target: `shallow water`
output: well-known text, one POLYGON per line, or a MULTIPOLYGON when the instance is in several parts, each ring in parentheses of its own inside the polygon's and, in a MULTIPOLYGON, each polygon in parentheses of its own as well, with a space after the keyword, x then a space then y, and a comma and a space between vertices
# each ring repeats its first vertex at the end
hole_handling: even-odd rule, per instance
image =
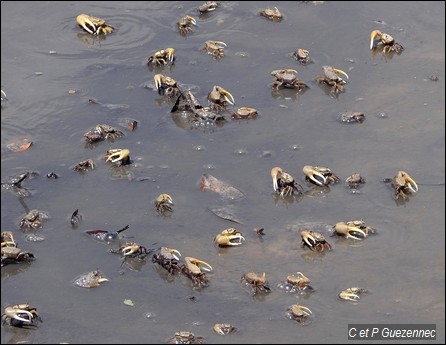
POLYGON ((37 171, 41 174, 22 183, 33 195, 23 199, 1 190, 1 231, 12 230, 21 248, 33 252, 37 259, 29 265, 10 265, 2 268, 2 307, 27 302, 38 308, 44 322, 35 330, 1 328, 2 343, 30 342, 35 343, 163 343, 177 331, 188 330, 206 338, 207 343, 236 343, 345 342, 348 323, 436 323, 438 342, 444 342, 445 302, 444 218, 445 124, 444 82, 445 2, 327 2, 320 4, 297 2, 276 3, 285 18, 277 24, 257 15, 260 10, 275 4, 262 2, 225 2, 212 14, 199 17, 196 8, 203 2, 1 2, 1 85, 7 96, 1 107, 1 182, 23 171, 37 171), (193 86, 201 103, 215 84, 232 92, 238 106, 256 107, 259 118, 242 122, 229 119, 222 127, 189 129, 170 112, 173 103, 145 86, 153 82, 154 72, 145 65, 148 56, 165 47, 175 47, 176 65, 163 71, 181 84, 193 86), (148 260, 137 272, 122 265, 119 256, 107 252, 111 247, 88 238, 83 231, 94 229, 118 230, 129 224, 126 235, 149 248, 164 245, 208 262, 215 268, 208 287, 196 291, 186 278, 170 279, 148 260), (342 183, 331 187, 327 194, 309 193, 291 204, 273 197, 270 168, 280 166, 295 176, 308 192, 311 188, 300 172, 304 165, 327 166, 343 180, 357 170, 367 181, 358 194, 352 194, 342 183), (329 229, 336 222, 362 218, 378 231, 361 242, 329 237, 329 229), (402 205, 395 204, 390 187, 381 180, 393 177, 399 169, 407 171, 418 183, 421 191, 402 205), (334 99, 314 82, 324 64, 346 70, 350 77, 344 92, 334 99), (293 67, 311 88, 299 96, 289 90, 272 93, 270 71, 293 67), (406 50, 390 60, 369 51, 369 34, 374 28, 390 33, 406 50), (77 26, 74 18, 81 12, 103 17, 117 29, 103 40, 93 39, 77 26), (200 192, 197 181, 206 172, 241 189, 246 197, 229 201, 210 191, 200 192), (37 233, 46 239, 41 242, 28 241, 18 225, 27 208, 47 211, 51 217, 37 233), (280 291, 275 286, 289 274, 300 270, 311 279, 316 292, 303 298, 280 291), (334 250, 318 257, 300 245, 300 228, 309 227, 325 234, 334 250), (125 131, 124 138, 86 148, 83 133, 104 122, 125 131), (255 299, 239 284, 241 274, 265 271, 273 292, 255 299), (234 225, 246 236, 246 243, 238 248, 216 249, 211 241, 218 232, 234 225), (102 157, 109 148, 129 148, 133 165, 117 170, 104 163, 102 157), (76 276, 98 268, 111 280, 94 289, 84 289, 71 285, 76 276), (315 313, 312 322, 304 327, 285 318, 286 308, 295 302, 307 306, 315 313), (158 217, 153 201, 161 193, 170 193, 176 203, 172 217, 158 217), (200 50, 206 39, 226 41, 225 57, 217 61, 200 50), (356 305, 337 299, 340 291, 354 285, 370 290, 356 305), (198 26, 185 38, 179 35, 174 24, 185 14, 196 16, 198 26), (367 119, 361 124, 341 124, 335 118, 343 111, 363 111, 367 119), (208 208, 230 205, 242 225, 216 217, 208 208), (29 151, 11 153, 5 145, 25 136, 34 141, 29 151), (298 48, 306 48, 315 63, 302 67, 289 55, 298 48), (212 331, 214 323, 230 322, 240 330, 223 338, 212 331), (69 168, 88 157, 95 161, 97 169, 82 175, 69 168), (84 218, 77 229, 71 229, 69 218, 77 208, 84 218), (138 128, 131 132, 124 126, 127 118, 138 120, 138 128), (260 240, 251 229, 263 226, 266 235, 260 240), (48 172, 59 173, 60 179, 46 179, 48 172), (428 79, 433 73, 441 78, 437 83, 428 79), (124 299, 132 299, 134 307, 123 304, 124 299), (88 99, 95 99, 101 104, 89 104, 88 99))

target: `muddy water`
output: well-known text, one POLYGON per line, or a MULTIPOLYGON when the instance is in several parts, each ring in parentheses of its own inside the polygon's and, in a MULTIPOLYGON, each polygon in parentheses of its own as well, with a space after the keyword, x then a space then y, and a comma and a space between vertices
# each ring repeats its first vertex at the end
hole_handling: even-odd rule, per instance
POLYGON ((163 343, 179 330, 190 330, 210 343, 234 343, 345 342, 348 323, 436 323, 438 342, 444 342, 445 301, 444 218, 445 123, 444 82, 444 2, 311 3, 285 2, 276 4, 285 16, 281 23, 271 22, 257 14, 270 3, 223 2, 215 12, 200 18, 196 9, 202 2, 1 2, 1 85, 7 96, 1 107, 1 181, 26 170, 41 174, 22 183, 33 195, 22 199, 7 190, 1 193, 1 229, 13 231, 20 247, 33 252, 37 259, 29 265, 12 265, 2 268, 1 305, 29 303, 37 307, 44 322, 35 330, 1 328, 2 343, 28 342, 113 343, 163 343), (147 87, 155 74, 145 65, 148 56, 165 47, 176 48, 176 65, 163 71, 182 84, 191 86, 202 103, 213 85, 221 85, 234 95, 237 106, 257 107, 259 118, 247 121, 227 121, 222 127, 190 128, 169 112, 173 103, 147 87), (119 256, 108 252, 111 247, 87 238, 83 231, 94 229, 118 230, 128 224, 127 236, 149 248, 165 245, 210 263, 214 268, 209 287, 197 291, 186 278, 171 279, 149 261, 133 269, 122 265, 119 256), (343 179, 357 171, 367 180, 359 193, 351 193, 341 182, 322 195, 302 178, 303 165, 327 166, 343 179), (289 202, 274 197, 269 169, 279 165, 295 176, 307 192, 300 200, 289 202), (288 91, 272 93, 270 71, 293 67, 311 88, 301 95, 288 91), (381 180, 395 175, 398 170, 406 170, 419 184, 420 192, 402 205, 394 202, 391 188, 381 180), (334 99, 314 82, 324 64, 348 71, 350 78, 343 93, 334 99), (378 232, 361 242, 328 236, 335 222, 362 218, 378 232), (406 48, 402 55, 387 58, 369 51, 369 34, 375 28, 391 34, 406 48), (210 191, 201 192, 196 182, 206 172, 243 190, 245 197, 229 201, 210 191), (80 12, 101 16, 117 28, 103 40, 84 34, 74 21, 80 12), (315 292, 308 296, 288 295, 275 287, 286 275, 300 270, 311 279, 315 292), (37 233, 45 240, 33 243, 18 226, 26 209, 46 210, 51 217, 37 233), (125 131, 125 138, 85 148, 83 133, 103 122, 125 131), (300 246, 299 230, 305 226, 325 234, 334 251, 317 256, 300 246), (255 299, 240 285, 240 276, 250 271, 266 272, 272 293, 255 299), (239 248, 216 249, 211 241, 219 231, 234 225, 246 236, 246 243, 239 248), (71 285, 76 276, 98 268, 111 280, 97 289, 84 289, 71 285), (132 166, 115 170, 101 159, 109 148, 129 148, 133 162, 132 166), (285 318, 286 308, 294 303, 305 305, 315 313, 310 325, 303 326, 285 318), (170 218, 158 217, 153 202, 162 191, 174 198, 175 212, 170 218), (217 61, 200 50, 205 40, 226 41, 226 56, 217 61), (337 299, 338 292, 353 285, 370 290, 356 305, 337 299), (185 39, 176 31, 175 24, 185 14, 196 16, 198 26, 185 39), (335 119, 343 111, 363 111, 367 119, 361 124, 341 124, 335 119), (5 145, 25 136, 35 142, 28 151, 12 154, 5 145), (214 216, 209 207, 232 207, 241 225, 214 216), (213 324, 230 321, 240 331, 222 338, 212 331, 213 324), (299 47, 309 50, 314 63, 303 67, 289 55, 299 47), (69 167, 91 157, 97 168, 81 176, 69 167), (77 229, 72 229, 68 218, 76 208, 84 217, 77 229), (139 122, 135 132, 125 128, 128 117, 139 122), (260 240, 252 230, 263 226, 266 235, 260 240), (59 179, 45 178, 50 171, 60 175, 59 179), (440 77, 437 83, 428 79, 433 73, 440 77), (124 305, 124 299, 132 299, 134 306, 124 305), (88 99, 96 99, 99 104, 89 104, 88 99))

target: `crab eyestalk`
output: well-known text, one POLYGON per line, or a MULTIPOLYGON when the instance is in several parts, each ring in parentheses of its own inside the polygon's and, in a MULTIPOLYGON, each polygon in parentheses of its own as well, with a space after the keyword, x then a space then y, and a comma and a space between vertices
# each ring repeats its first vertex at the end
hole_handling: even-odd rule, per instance
POLYGON ((327 185, 327 180, 325 176, 317 171, 311 166, 304 166, 303 170, 302 170, 305 176, 311 181, 317 185, 322 186, 327 185), (318 180, 315 176, 316 176, 319 178, 318 180), (322 183, 319 179, 320 179, 323 181, 322 183))

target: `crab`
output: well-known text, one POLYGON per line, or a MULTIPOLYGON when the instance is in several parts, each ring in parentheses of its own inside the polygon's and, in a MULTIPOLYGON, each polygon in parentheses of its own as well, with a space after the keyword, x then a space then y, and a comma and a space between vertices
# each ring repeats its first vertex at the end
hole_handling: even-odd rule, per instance
MULTIPOLYGON (((22 249, 17 248, 16 244, 4 246, 2 241, 1 254, 1 268, 9 264, 24 263, 28 263, 35 259, 34 254, 30 252, 21 250, 22 249)), ((7 242, 10 243, 12 242, 7 242)))
POLYGON ((220 247, 237 246, 242 244, 245 240, 242 233, 238 232, 237 229, 233 228, 229 228, 224 230, 220 233, 216 235, 214 239, 214 243, 215 243, 220 247))
POLYGON ((195 336, 195 334, 189 331, 178 331, 180 332, 175 332, 175 336, 168 340, 167 344, 204 344, 205 342, 204 338, 199 336, 195 336))
POLYGON ((348 74, 342 70, 335 68, 331 66, 323 66, 322 68, 325 76, 316 76, 316 80, 319 84, 324 83, 331 88, 331 93, 337 95, 338 93, 343 91, 343 87, 346 83, 346 81, 337 75, 342 73, 349 80, 348 74))
POLYGON ((209 40, 204 43, 204 45, 203 50, 214 57, 216 59, 218 59, 224 56, 224 48, 228 46, 225 42, 219 41, 209 40))
POLYGON ((282 14, 281 13, 277 7, 274 7, 274 9, 268 8, 265 9, 260 12, 260 15, 267 18, 268 19, 276 22, 280 22, 283 18, 282 14))
POLYGON ((271 176, 273 181, 273 185, 274 191, 279 192, 281 196, 289 196, 294 194, 295 192, 299 194, 303 194, 303 188, 298 182, 293 179, 295 178, 285 171, 280 167, 274 167, 271 171, 271 176))
POLYGON ((37 321, 43 322, 42 321, 35 307, 32 307, 28 304, 19 304, 11 306, 5 307, 4 312, 1 317, 3 324, 7 324, 11 326, 17 327, 36 326, 37 321))
POLYGON ((228 323, 225 323, 221 324, 215 324, 213 328, 213 329, 217 334, 222 335, 226 335, 230 333, 238 331, 238 329, 232 325, 228 323))
POLYGON ((109 140, 113 141, 118 138, 119 138, 125 135, 122 131, 116 129, 109 125, 105 124, 97 124, 93 130, 85 133, 84 136, 87 143, 92 143, 104 140, 109 140))
POLYGON ((219 110, 225 107, 228 103, 232 105, 234 105, 235 101, 234 98, 231 93, 220 86, 214 86, 211 92, 209 92, 208 97, 208 101, 211 108, 211 109, 215 110, 219 110))
POLYGON ((344 113, 340 113, 338 117, 338 120, 343 123, 361 123, 365 120, 365 116, 363 112, 342 112, 344 113))
POLYGON ((297 71, 293 69, 283 69, 279 70, 275 70, 271 72, 271 75, 275 77, 276 81, 273 82, 272 87, 273 89, 278 90, 282 88, 288 88, 297 89, 298 93, 304 90, 309 87, 301 80, 297 78, 297 71))
POLYGON ((231 116, 233 120, 234 119, 252 119, 256 117, 257 117, 258 113, 256 109, 255 108, 245 107, 239 107, 236 112, 233 112, 231 116))
POLYGON ((198 7, 198 10, 201 14, 211 12, 215 10, 220 4, 218 2, 212 1, 207 1, 198 7))
POLYGON ((366 223, 362 220, 353 220, 351 221, 343 222, 339 222, 334 225, 333 228, 336 234, 348 238, 359 240, 366 238, 369 233, 375 233, 375 229, 364 224, 366 223))
POLYGON ((161 74, 156 74, 154 77, 155 87, 159 94, 174 97, 178 96, 181 91, 176 81, 172 78, 168 76, 161 74))
POLYGON ((209 282, 206 276, 206 272, 213 272, 213 267, 204 261, 191 257, 184 257, 184 263, 181 267, 182 272, 189 278, 193 281, 194 286, 199 287, 204 287, 208 286, 209 282))
POLYGON ((76 20, 79 26, 83 28, 87 32, 94 35, 98 35, 102 34, 106 35, 114 31, 114 27, 110 25, 105 23, 105 20, 95 17, 84 14, 81 14, 77 16, 76 20))
POLYGON ((400 55, 404 50, 404 48, 400 45, 402 44, 397 43, 392 36, 386 33, 384 33, 379 30, 373 30, 370 35, 371 39, 370 44, 370 50, 373 50, 375 48, 382 47, 383 51, 383 53, 389 53, 394 52, 398 55, 400 55), (379 40, 377 44, 375 46, 375 40, 378 36, 379 40))
POLYGON ((395 177, 392 179, 391 184, 394 189, 395 194, 394 195, 394 199, 397 200, 400 198, 404 199, 408 198, 408 195, 412 193, 414 194, 418 192, 418 186, 416 182, 410 176, 407 172, 403 171, 398 171, 395 177))
POLYGON ((287 315, 289 319, 295 320, 300 323, 306 323, 309 319, 309 317, 313 314, 311 310, 308 308, 304 306, 296 304, 293 304, 293 305, 287 308, 287 315))
POLYGON ((196 25, 196 21, 192 16, 186 15, 185 17, 181 18, 179 22, 177 23, 178 29, 181 35, 183 35, 183 36, 193 31, 191 24, 194 25, 196 25))
POLYGON ((16 247, 17 245, 14 239, 13 233, 10 231, 6 231, 1 233, 1 248, 6 247, 16 247))
POLYGON ((268 282, 266 278, 266 273, 264 272, 260 275, 256 273, 252 272, 248 272, 250 273, 243 274, 241 277, 241 282, 244 282, 251 287, 252 296, 258 293, 268 293, 272 290, 269 287, 269 286, 268 282))
POLYGON ((20 223, 20 228, 23 229, 31 229, 36 230, 42 227, 42 221, 49 218, 49 216, 46 212, 38 210, 39 209, 33 209, 28 212, 28 213, 24 215, 20 223))
POLYGON ((310 182, 319 186, 326 186, 329 184, 334 184, 340 181, 339 177, 332 173, 330 169, 326 167, 312 166, 306 165, 302 170, 305 176, 306 180, 310 182))
POLYGON ((102 283, 108 281, 109 281, 104 275, 103 273, 98 270, 94 270, 94 271, 89 272, 78 277, 74 280, 73 284, 80 287, 89 288, 97 287, 102 283))
POLYGON ((314 289, 308 284, 312 281, 301 272, 297 272, 296 274, 292 274, 288 275, 286 281, 283 281, 278 284, 278 288, 283 290, 288 293, 302 293, 313 292, 314 289))
POLYGON ((365 179, 358 173, 354 173, 348 177, 345 181, 348 185, 349 187, 353 189, 357 188, 360 184, 365 184, 365 179))
POLYGON ((293 56, 297 61, 303 65, 306 65, 312 63, 312 61, 310 57, 309 56, 309 51, 305 49, 300 48, 293 52, 293 56))
POLYGON ((161 247, 158 254, 154 254, 152 257, 152 262, 158 264, 165 269, 171 274, 178 272, 182 269, 179 264, 179 258, 181 254, 178 250, 166 247, 161 247))
POLYGON ((175 59, 174 55, 175 53, 175 49, 173 48, 166 48, 156 52, 151 56, 148 59, 148 63, 149 65, 153 64, 157 66, 171 64, 169 65, 173 65, 175 59))
POLYGON ((358 287, 352 287, 342 291, 338 294, 338 298, 351 301, 356 302, 360 299, 360 294, 366 293, 368 292, 366 289, 358 287))
POLYGON ((113 250, 109 251, 115 253, 120 253, 125 258, 123 259, 130 258, 136 258, 140 260, 144 260, 145 258, 150 252, 145 246, 141 245, 138 244, 134 242, 129 242, 131 243, 126 243, 120 247, 117 251, 113 250))
POLYGON ((130 151, 127 149, 110 149, 105 153, 104 158, 106 162, 110 162, 114 164, 117 163, 121 166, 130 164, 130 151))
POLYGON ((95 168, 95 165, 92 159, 89 159, 82 161, 77 164, 72 169, 78 172, 83 173, 87 171, 92 170, 95 168))
POLYGON ((327 250, 331 250, 332 248, 330 244, 326 241, 324 236, 322 234, 309 230, 311 231, 305 230, 301 230, 302 246, 306 246, 312 250, 312 251, 323 252, 327 250))
POLYGON ((158 196, 155 201, 155 204, 158 214, 162 215, 166 215, 169 213, 173 212, 173 207, 174 205, 173 200, 169 194, 163 193, 158 196))

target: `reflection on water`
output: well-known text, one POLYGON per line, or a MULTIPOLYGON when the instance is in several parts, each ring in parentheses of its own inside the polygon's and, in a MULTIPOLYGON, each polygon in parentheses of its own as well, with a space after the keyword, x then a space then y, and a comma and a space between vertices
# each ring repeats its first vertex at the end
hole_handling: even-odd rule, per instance
POLYGON ((270 22, 258 14, 267 6, 261 2, 222 2, 215 11, 200 14, 197 9, 204 2, 174 2, 50 3, 28 2, 2 2, 2 78, 1 131, 2 231, 12 231, 18 243, 36 256, 35 262, 2 267, 2 307, 27 302, 38 308, 44 322, 35 330, 2 327, 2 343, 31 342, 165 343, 176 331, 190 331, 205 338, 207 343, 280 343, 299 342, 344 342, 348 323, 437 323, 437 342, 444 342, 444 108, 444 2, 320 2, 281 2, 277 6, 284 17, 281 22, 270 22), (90 229, 121 229, 124 223, 132 229, 125 233, 125 241, 137 242, 150 250, 164 245, 209 263, 215 271, 207 276, 210 285, 198 290, 188 277, 171 275, 148 257, 128 260, 106 251, 119 248, 120 242, 104 246, 83 234, 90 229), (178 80, 181 90, 190 89, 199 104, 207 106, 207 93, 216 85, 223 85, 237 101, 220 114, 226 121, 197 126, 186 111, 171 112, 177 100, 157 94, 153 79, 157 72, 178 80), (342 184, 322 188, 305 182, 301 167, 318 164, 332 168, 343 181, 355 170, 367 181, 357 194, 342 184), (363 219, 377 229, 377 234, 359 242, 331 236, 333 223, 349 219, 363 219), (306 193, 285 198, 273 192, 270 170, 284 165, 303 187, 306 193), (392 188, 382 181, 400 170, 409 171, 420 191, 402 202, 395 202, 392 188), (298 75, 309 87, 303 94, 288 89, 272 90, 271 70, 298 69, 298 75), (105 19, 116 28, 112 34, 94 37, 83 32, 74 19, 83 12, 105 19), (310 278, 314 291, 307 295, 286 294, 277 287, 288 273, 301 271, 310 278), (325 64, 347 71, 350 79, 336 98, 330 88, 316 82, 325 64), (370 32, 377 29, 390 34, 406 48, 401 55, 370 50, 370 32), (32 209, 46 210, 52 217, 32 234, 45 241, 32 240, 19 229, 21 217, 32 209), (120 128, 126 134, 114 142, 105 140, 86 147, 83 135, 100 123, 120 128), (246 272, 266 272, 271 293, 252 296, 239 280, 246 272), (247 241, 235 248, 217 249, 212 242, 217 232, 235 225, 247 241), (99 268, 109 280, 98 289, 76 289, 71 283, 74 276, 99 268), (319 253, 301 246, 300 230, 304 228, 323 234, 333 250, 319 253), (313 311, 311 322, 304 327, 286 318, 286 308, 298 302, 313 311), (131 165, 112 166, 103 159, 105 151, 122 147, 131 151, 131 165), (148 66, 148 57, 166 46, 176 48, 174 65, 148 66), (371 292, 354 305, 340 301, 337 293, 350 286, 361 286, 371 292), (153 202, 160 193, 168 193, 176 202, 171 217, 159 217, 153 202), (216 40, 227 43, 222 59, 213 59, 202 50, 205 41, 216 40), (196 180, 210 172, 225 185, 218 185, 217 193, 203 192, 196 180), (244 105, 258 109, 256 121, 232 121, 230 114, 244 105), (368 120, 348 127, 336 119, 340 113, 360 110, 368 120), (198 22, 186 36, 179 34, 176 22, 188 14, 198 22), (212 330, 214 323, 232 323, 240 330, 223 338, 212 330), (6 146, 25 136, 34 142, 27 151, 11 152, 6 146), (301 47, 311 52, 312 64, 301 65, 291 54, 301 47), (89 158, 96 168, 81 174, 71 168, 89 158), (83 220, 73 230, 69 217, 78 208, 83 220), (25 172, 41 172, 19 181, 25 172), (441 81, 434 83, 428 78, 436 74, 441 81), (45 178, 50 171, 59 178, 45 178), (122 303, 131 298, 133 307, 122 303), (254 229, 265 229, 261 236, 254 229))

